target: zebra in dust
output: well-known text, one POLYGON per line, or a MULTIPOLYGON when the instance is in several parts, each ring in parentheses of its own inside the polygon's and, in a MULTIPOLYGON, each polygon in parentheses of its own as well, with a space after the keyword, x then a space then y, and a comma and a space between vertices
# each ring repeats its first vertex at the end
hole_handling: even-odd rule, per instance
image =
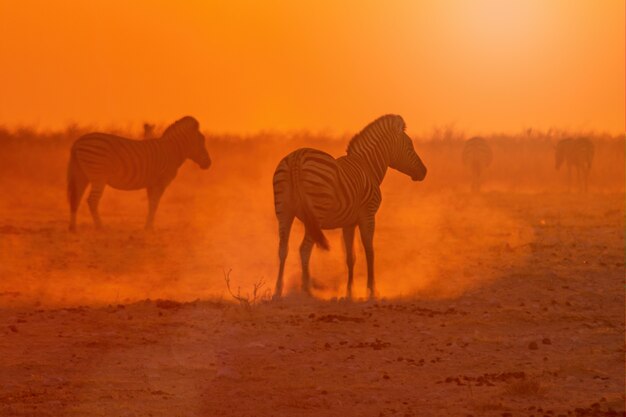
POLYGON ((571 190, 572 174, 572 169, 576 170, 577 184, 579 189, 583 192, 587 192, 588 186, 588 179, 594 155, 594 144, 587 138, 567 138, 559 141, 556 146, 555 153, 555 167, 558 172, 563 163, 567 166, 568 190, 571 190))
POLYGON ((284 157, 277 166, 273 179, 275 210, 279 225, 279 258, 280 262, 274 297, 278 298, 282 295, 284 267, 288 251, 288 243, 291 227, 295 216, 305 224, 305 235, 300 247, 302 274, 302 288, 305 293, 310 294, 309 262, 314 243, 326 250, 330 247, 321 229, 342 228, 348 269, 347 298, 352 296, 354 257, 353 243, 356 225, 358 225, 367 261, 367 288, 370 299, 375 296, 373 239, 375 224, 375 215, 381 203, 380 185, 389 166, 409 176, 415 181, 423 181, 427 169, 415 151, 411 138, 405 132, 405 123, 401 116, 387 115, 379 118, 367 126, 349 142, 347 154, 336 159, 324 152, 309 148, 301 148, 284 157))
POLYGON ((208 169, 211 161, 205 146, 205 139, 199 130, 199 123, 192 117, 187 116, 175 122, 166 129, 161 138, 145 140, 133 140, 109 134, 99 133, 86 134, 75 141, 71 149, 67 173, 67 191, 70 208, 70 231, 76 231, 76 214, 82 196, 88 184, 92 184, 87 201, 96 228, 101 228, 101 221, 98 211, 98 204, 106 185, 122 190, 130 190, 147 189, 149 208, 145 229, 152 229, 156 211, 161 197, 165 189, 176 176, 179 168, 186 159, 191 159, 203 169, 208 169))
POLYGON ((155 124, 144 123, 143 126, 143 139, 151 139, 155 138, 155 124))
POLYGON ((470 174, 471 188, 472 192, 480 192, 484 172, 491 164, 493 158, 491 148, 488 142, 483 137, 473 137, 465 142, 462 155, 463 164, 470 170, 470 174))

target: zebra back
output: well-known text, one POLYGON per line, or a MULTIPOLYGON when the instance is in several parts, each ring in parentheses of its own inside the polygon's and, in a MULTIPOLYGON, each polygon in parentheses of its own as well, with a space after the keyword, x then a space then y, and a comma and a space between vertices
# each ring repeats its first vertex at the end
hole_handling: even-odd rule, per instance
POLYGON ((577 151, 579 154, 579 158, 586 167, 588 169, 590 169, 593 161, 595 150, 593 143, 590 139, 586 138, 579 138, 576 140, 577 146, 577 151))
POLYGON ((555 168, 558 170, 565 161, 569 166, 573 166, 588 169, 592 168, 591 167, 595 151, 593 143, 587 138, 582 137, 580 138, 568 138, 560 140, 556 145, 555 156, 555 168))

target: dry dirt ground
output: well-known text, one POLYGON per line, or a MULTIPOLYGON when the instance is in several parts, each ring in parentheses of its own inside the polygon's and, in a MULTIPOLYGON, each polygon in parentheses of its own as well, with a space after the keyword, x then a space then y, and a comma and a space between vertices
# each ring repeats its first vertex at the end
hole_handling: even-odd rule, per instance
MULTIPOLYGON (((196 248, 190 256, 181 240, 169 239, 179 231, 166 226, 147 236, 138 232, 121 232, 123 225, 100 238, 83 222, 83 235, 67 237, 62 208, 28 221, 30 214, 0 224, 3 274, 0 291, 0 416, 561 416, 624 415, 624 194, 548 195, 489 193, 479 200, 458 201, 436 225, 445 252, 435 253, 438 242, 423 236, 417 241, 430 246, 429 285, 412 287, 411 296, 385 298, 395 276, 384 272, 394 258, 383 250, 392 231, 381 221, 380 300, 347 302, 324 294, 309 300, 294 292, 279 302, 262 302, 250 308, 235 303, 227 294, 202 292, 203 283, 183 279, 196 273, 194 262, 204 253, 196 248), (179 292, 159 292, 143 285, 114 286, 125 276, 138 277, 144 272, 165 287, 170 276, 183 276, 174 284, 179 292), (137 269, 118 251, 155 258, 151 268, 137 269), (183 265, 165 267, 157 259, 173 252, 183 265), (489 230, 495 212, 510 220, 493 220, 500 229, 489 230), (472 227, 474 214, 482 219, 482 226, 472 227), (105 265, 99 264, 100 256, 114 257, 105 265), (63 297, 51 290, 62 287, 63 297), (171 300, 155 299, 169 293, 171 300), (201 300, 189 302, 195 292, 201 300), (153 299, 140 301, 142 294, 153 299), (491 237, 477 240, 477 234, 491 237)), ((274 239, 267 245, 268 263, 274 268, 274 239)), ((411 268, 402 268, 396 279, 411 280, 411 268)), ((381 220, 393 212, 393 195, 381 220)), ((405 252, 406 264, 418 267, 405 252)), ((327 258, 313 256, 316 264, 327 258)))

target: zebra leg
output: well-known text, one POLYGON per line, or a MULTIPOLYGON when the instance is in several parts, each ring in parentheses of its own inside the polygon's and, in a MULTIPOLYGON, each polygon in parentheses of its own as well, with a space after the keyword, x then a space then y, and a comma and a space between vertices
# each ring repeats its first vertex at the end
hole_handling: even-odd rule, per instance
POLYGON ((476 178, 476 174, 475 170, 473 170, 471 176, 471 191, 472 193, 476 193, 476 182, 477 182, 476 178))
POLYGON ((368 298, 372 299, 375 298, 374 260, 373 239, 374 234, 375 223, 374 215, 366 218, 359 222, 359 228, 362 242, 366 257, 368 279, 367 280, 368 298))
POLYGON ((577 176, 579 192, 584 193, 586 193, 586 187, 584 175, 584 168, 580 166, 578 167, 577 168, 577 176))
POLYGON ((70 220, 69 231, 74 232, 76 231, 77 213, 78 208, 80 204, 81 199, 89 183, 86 177, 82 176, 74 175, 71 180, 72 182, 68 193, 70 206, 70 220))
POLYGON ((567 172, 567 192, 569 193, 571 192, 572 184, 572 169, 570 165, 568 163, 567 172))
POLYGON ((356 225, 351 225, 343 228, 343 237, 345 246, 346 256, 346 261, 348 269, 347 295, 348 300, 352 298, 352 294, 353 276, 355 257, 354 250, 354 239, 355 229, 356 225))
POLYGON ((293 223, 294 217, 290 215, 285 219, 279 221, 279 261, 280 259, 279 271, 274 293, 274 298, 280 298, 282 294, 283 286, 283 279, 285 262, 287 257, 288 251, 288 244, 291 227, 293 223))
POLYGON ((147 220, 145 226, 145 230, 152 230, 155 216, 160 200, 165 190, 165 186, 159 185, 153 186, 147 188, 148 201, 149 205, 149 210, 147 220))
POLYGON ((312 237, 306 232, 300 247, 300 253, 302 269, 302 290, 305 294, 310 295, 310 278, 309 263, 314 243, 312 237))
POLYGON ((105 187, 105 183, 101 181, 92 181, 91 189, 87 200, 94 223, 94 224, 97 229, 101 229, 102 225, 100 217, 98 211, 98 205, 105 187))

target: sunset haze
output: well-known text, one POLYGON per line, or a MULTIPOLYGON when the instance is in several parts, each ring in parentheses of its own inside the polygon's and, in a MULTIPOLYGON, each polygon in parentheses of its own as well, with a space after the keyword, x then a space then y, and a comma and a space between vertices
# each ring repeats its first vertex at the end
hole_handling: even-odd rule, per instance
POLYGON ((0 125, 60 128, 71 122, 100 127, 137 127, 146 120, 165 124, 188 113, 196 117, 205 129, 217 132, 247 133, 262 130, 325 130, 338 133, 353 132, 378 115, 389 113, 403 114, 412 132, 428 131, 431 127, 451 124, 468 132, 519 131, 528 127, 620 132, 624 130, 625 48, 624 1, 539 1, 455 0, 433 1, 278 1, 188 2, 152 1, 1 1, 0 6, 0 90, 0 125))

